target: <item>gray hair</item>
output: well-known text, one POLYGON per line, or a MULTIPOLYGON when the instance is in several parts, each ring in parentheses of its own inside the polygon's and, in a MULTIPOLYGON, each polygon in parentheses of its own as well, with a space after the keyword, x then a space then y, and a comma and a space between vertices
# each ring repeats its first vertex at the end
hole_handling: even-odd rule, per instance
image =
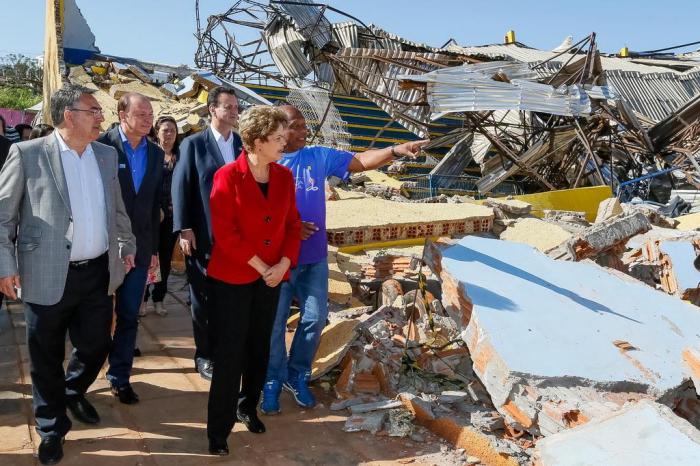
POLYGON ((51 118, 55 127, 63 123, 65 110, 73 107, 78 101, 83 94, 93 94, 95 90, 83 86, 72 84, 64 84, 61 88, 52 95, 50 99, 50 108, 51 118))

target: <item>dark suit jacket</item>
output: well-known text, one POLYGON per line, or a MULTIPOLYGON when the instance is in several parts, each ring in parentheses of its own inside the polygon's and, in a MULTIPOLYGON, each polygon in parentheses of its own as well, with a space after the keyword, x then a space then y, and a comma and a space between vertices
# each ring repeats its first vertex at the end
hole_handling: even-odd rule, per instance
POLYGON ((145 174, 138 193, 136 193, 131 173, 130 165, 124 149, 118 126, 100 136, 97 141, 111 146, 117 150, 119 158, 119 178, 123 201, 130 219, 137 246, 136 259, 136 266, 146 266, 150 264, 151 256, 157 254, 159 241, 160 209, 161 190, 164 153, 162 149, 149 140, 147 144, 147 155, 148 159, 145 174))
MULTIPOLYGON (((192 229, 195 236, 196 242, 195 258, 206 267, 212 246, 211 221, 209 202, 215 172, 224 165, 224 161, 211 129, 207 129, 184 139, 180 146, 180 157, 174 171, 172 185, 172 192, 174 232, 178 232, 185 229, 192 229)), ((237 158, 242 149, 242 143, 240 137, 234 133, 234 153, 237 158)))
POLYGON ((0 136, 0 169, 2 169, 9 152, 10 147, 12 143, 9 139, 1 135, 0 136))
MULTIPOLYGON (((210 202, 214 243, 207 271, 207 276, 232 284, 245 284, 256 281, 262 276, 247 262, 256 255, 269 266, 277 264, 284 256, 290 259, 291 267, 295 267, 299 256, 301 220, 296 207, 295 182, 290 170, 276 163, 270 163, 267 196, 264 195, 251 172, 244 151, 235 162, 227 165, 216 172, 210 202)), ((283 278, 289 279, 289 269, 283 278)))

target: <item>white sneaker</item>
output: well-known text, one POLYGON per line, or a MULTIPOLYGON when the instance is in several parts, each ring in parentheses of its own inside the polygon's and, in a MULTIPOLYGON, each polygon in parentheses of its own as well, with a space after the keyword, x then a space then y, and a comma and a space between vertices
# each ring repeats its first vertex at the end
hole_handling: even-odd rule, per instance
POLYGON ((144 302, 140 305, 142 306, 139 308, 138 316, 141 317, 145 317, 147 314, 147 304, 148 303, 144 302))
POLYGON ((154 305, 155 312, 160 316, 167 316, 168 312, 167 308, 164 307, 162 302, 155 302, 154 305))

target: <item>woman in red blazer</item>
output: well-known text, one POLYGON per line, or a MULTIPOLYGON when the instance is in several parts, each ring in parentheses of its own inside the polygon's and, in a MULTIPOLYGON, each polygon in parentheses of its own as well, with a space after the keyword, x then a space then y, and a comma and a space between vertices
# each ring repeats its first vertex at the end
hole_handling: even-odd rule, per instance
POLYGON ((257 416, 257 408, 267 369, 270 337, 279 296, 280 283, 289 277, 289 269, 296 264, 300 243, 300 218, 296 207, 294 181, 290 170, 274 162, 281 158, 285 144, 286 115, 279 108, 255 105, 240 116, 239 130, 245 149, 234 162, 226 165, 215 173, 210 203, 214 244, 207 272, 211 286, 213 303, 209 320, 210 333, 214 339, 213 373, 209 395, 207 430, 210 454, 228 455, 227 438, 237 419, 245 424, 250 432, 261 433, 266 429, 257 416))

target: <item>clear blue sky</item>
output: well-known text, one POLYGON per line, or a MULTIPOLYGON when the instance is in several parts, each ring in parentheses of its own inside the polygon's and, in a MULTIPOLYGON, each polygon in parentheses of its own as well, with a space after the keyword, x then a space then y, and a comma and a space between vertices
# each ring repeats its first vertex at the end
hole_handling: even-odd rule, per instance
MULTIPOLYGON (((637 51, 661 48, 700 40, 700 0, 694 0, 590 0, 585 2, 509 0, 473 1, 461 0, 361 0, 343 1, 335 0, 329 4, 357 17, 367 24, 373 23, 406 38, 438 47, 451 37, 463 45, 478 45, 501 42, 507 29, 515 29, 519 41, 538 48, 549 49, 556 47, 567 34, 579 39, 593 31, 597 33, 600 50, 614 52, 624 45, 637 51)), ((104 53, 170 64, 192 64, 196 44, 193 34, 195 30, 194 0, 76 0, 96 36, 98 46, 104 53)), ((0 54, 17 53, 34 56, 43 52, 43 25, 45 0, 0 0, 0 54)), ((226 11, 235 0, 201 0, 203 23, 209 15, 226 11)), ((684 50, 698 50, 699 45, 684 50)))

